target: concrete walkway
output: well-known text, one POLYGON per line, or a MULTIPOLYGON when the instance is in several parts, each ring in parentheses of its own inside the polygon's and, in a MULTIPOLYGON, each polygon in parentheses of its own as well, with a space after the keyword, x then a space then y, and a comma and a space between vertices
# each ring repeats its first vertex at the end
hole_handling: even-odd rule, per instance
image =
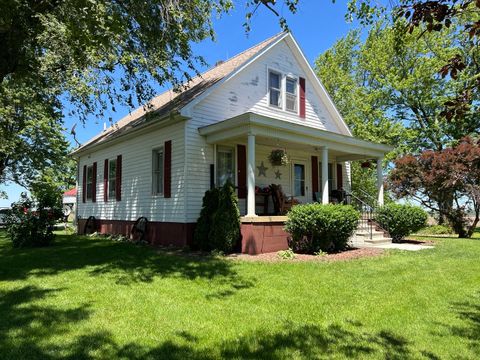
POLYGON ((435 246, 430 246, 417 244, 401 243, 376 244, 376 245, 364 243, 365 244, 357 244, 353 245, 356 247, 369 248, 394 249, 409 251, 416 251, 428 249, 433 249, 434 247, 435 246))

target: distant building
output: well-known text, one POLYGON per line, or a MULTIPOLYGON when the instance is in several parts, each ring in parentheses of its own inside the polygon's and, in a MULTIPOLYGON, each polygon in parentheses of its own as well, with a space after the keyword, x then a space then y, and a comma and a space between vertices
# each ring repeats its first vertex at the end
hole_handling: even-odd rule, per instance
POLYGON ((63 193, 63 197, 62 201, 63 205, 63 212, 66 217, 68 217, 68 221, 73 221, 75 218, 74 214, 75 210, 77 191, 76 187, 63 193))

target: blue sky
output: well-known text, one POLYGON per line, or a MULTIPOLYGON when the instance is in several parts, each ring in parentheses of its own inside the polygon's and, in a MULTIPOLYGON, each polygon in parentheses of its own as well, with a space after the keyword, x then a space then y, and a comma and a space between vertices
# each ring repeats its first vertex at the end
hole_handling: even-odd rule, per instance
MULTIPOLYGON (((338 1, 334 4, 328 0, 301 0, 297 14, 291 15, 286 7, 282 11, 287 20, 291 31, 312 65, 317 56, 332 46, 336 40, 341 38, 356 25, 345 21, 345 16, 347 9, 347 0, 338 1)), ((197 54, 205 58, 208 64, 212 65, 219 60, 225 60, 277 33, 281 30, 278 23, 278 19, 266 9, 261 9, 252 19, 252 29, 247 36, 242 25, 245 21, 245 0, 235 0, 235 9, 229 15, 224 15, 219 19, 215 20, 216 42, 208 41, 192 46, 197 54)), ((85 124, 77 124, 76 131, 78 141, 84 142, 101 131, 103 127, 103 121, 92 119, 85 124)), ((9 199, 0 199, 0 207, 8 206, 19 198, 20 193, 26 190, 12 183, 5 186, 0 186, 0 190, 6 191, 9 199)), ((117 106, 116 112, 108 115, 116 122, 131 111, 127 107, 117 106)), ((78 121, 74 118, 66 117, 65 121, 66 133, 69 140, 73 141, 69 134, 71 128, 78 121)))

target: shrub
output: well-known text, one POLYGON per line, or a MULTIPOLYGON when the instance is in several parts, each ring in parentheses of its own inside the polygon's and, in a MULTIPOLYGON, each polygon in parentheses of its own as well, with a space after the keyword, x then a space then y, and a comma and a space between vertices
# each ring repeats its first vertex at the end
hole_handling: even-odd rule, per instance
POLYGON ((60 214, 58 209, 45 208, 40 200, 36 204, 24 193, 22 193, 20 200, 12 205, 11 210, 7 213, 6 220, 6 226, 7 232, 12 242, 14 247, 32 247, 47 246, 54 240, 53 227, 55 221, 60 214))
POLYGON ((431 225, 433 226, 428 226, 424 228, 417 232, 418 234, 425 235, 453 235, 454 233, 453 229, 451 227, 444 225, 431 225))
POLYGON ((389 232, 394 242, 400 241, 410 234, 418 231, 426 226, 428 215, 421 207, 409 205, 392 203, 379 208, 376 215, 376 220, 383 228, 389 232))
POLYGON ((238 206, 238 200, 234 188, 231 183, 227 182, 220 190, 218 207, 213 215, 212 222, 209 234, 209 243, 213 249, 228 253, 232 252, 234 247, 240 238, 240 214, 238 206))
POLYGON ((219 189, 215 188, 206 192, 204 197, 199 219, 197 221, 194 236, 193 247, 205 251, 210 251, 214 250, 226 253, 231 252, 238 241, 240 237, 240 213, 238 207, 238 201, 232 184, 228 183, 219 189))
POLYGON ((294 206, 289 213, 285 228, 291 235, 289 241, 289 245, 296 253, 306 253, 313 254, 322 251, 330 252, 343 250, 347 247, 347 243, 357 226, 360 215, 352 206, 346 205, 338 205, 330 204, 326 205, 315 203, 294 206))

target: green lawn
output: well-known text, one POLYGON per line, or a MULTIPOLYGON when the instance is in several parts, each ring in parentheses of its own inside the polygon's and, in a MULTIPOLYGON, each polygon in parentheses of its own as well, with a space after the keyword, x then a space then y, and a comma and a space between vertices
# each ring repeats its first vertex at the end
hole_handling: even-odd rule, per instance
POLYGON ((60 236, 53 247, 38 249, 12 249, 10 244, 0 233, 0 359, 71 359, 75 358, 130 359, 293 358, 308 358, 477 359, 480 351, 480 240, 439 239, 436 249, 417 252, 392 251, 380 257, 343 262, 293 263, 287 260, 279 263, 254 263, 174 255, 135 245, 75 236, 60 236))

